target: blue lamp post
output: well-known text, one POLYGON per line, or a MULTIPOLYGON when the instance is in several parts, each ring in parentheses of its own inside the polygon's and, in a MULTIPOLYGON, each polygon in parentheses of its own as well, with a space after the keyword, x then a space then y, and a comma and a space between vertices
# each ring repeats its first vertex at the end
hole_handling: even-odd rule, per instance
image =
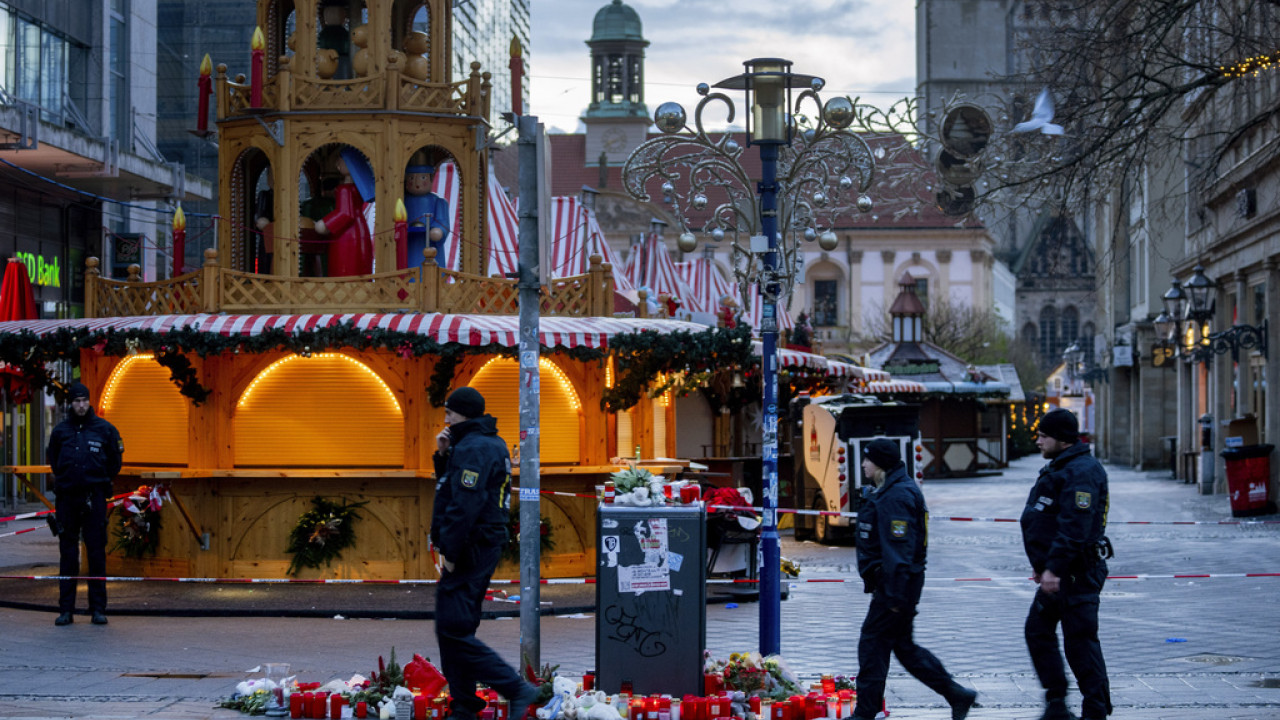
POLYGON ((837 96, 824 105, 817 95, 824 83, 820 78, 792 73, 790 60, 763 57, 744 62, 745 72, 715 84, 716 89, 745 91, 748 106, 747 143, 760 147, 761 177, 754 184, 740 163, 743 150, 729 132, 713 136, 705 131, 701 112, 712 101, 728 105, 728 122, 734 122, 734 101, 705 83, 697 86, 701 99, 690 129, 684 109, 676 103, 664 103, 655 112, 655 125, 664 134, 644 142, 630 155, 623 172, 624 184, 631 196, 648 203, 650 183, 660 184, 664 201, 685 226, 676 243, 682 252, 695 250, 699 228, 717 243, 729 241, 737 280, 759 283, 761 310, 763 516, 760 573, 760 652, 766 655, 780 652, 781 569, 777 523, 778 493, 778 305, 791 296, 800 254, 795 241, 797 233, 829 252, 839 245, 832 218, 845 211, 867 212, 873 206, 869 197, 855 195, 869 188, 876 162, 864 140, 846 129, 860 116, 851 99, 837 96), (818 110, 812 118, 794 116, 800 105, 811 100, 818 110), (749 234, 750 247, 741 247, 725 234, 727 230, 749 234), (792 88, 803 88, 793 105, 792 88))

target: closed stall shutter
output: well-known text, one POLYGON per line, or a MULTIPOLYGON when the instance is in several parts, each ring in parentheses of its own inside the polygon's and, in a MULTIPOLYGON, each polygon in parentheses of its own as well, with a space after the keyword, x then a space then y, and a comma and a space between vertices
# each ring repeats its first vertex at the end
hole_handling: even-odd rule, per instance
POLYGON ((185 465, 188 461, 189 401, 170 380, 170 371, 158 363, 151 354, 139 354, 123 358, 113 371, 105 389, 98 411, 118 429, 125 446, 123 461, 130 464, 185 465))
MULTIPOLYGON (((580 404, 576 392, 563 372, 547 358, 541 358, 539 378, 541 394, 540 412, 540 463, 576 464, 580 461, 579 438, 581 417, 580 404)), ((519 439, 519 369, 516 361, 508 358, 493 358, 477 373, 469 385, 485 396, 486 412, 496 418, 499 434, 510 447, 517 446, 519 439)))
POLYGON ((277 467, 404 467, 404 425, 402 409, 394 393, 372 369, 357 360, 341 353, 319 353, 310 357, 290 356, 274 363, 259 374, 239 398, 234 419, 234 461, 236 466, 277 467))

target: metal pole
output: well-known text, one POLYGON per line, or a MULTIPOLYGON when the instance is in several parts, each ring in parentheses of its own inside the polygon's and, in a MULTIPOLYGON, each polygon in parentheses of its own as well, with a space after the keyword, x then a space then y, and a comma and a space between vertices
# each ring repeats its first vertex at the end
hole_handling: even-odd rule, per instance
POLYGON ((763 275, 759 284, 762 296, 762 324, 763 407, 762 440, 763 527, 761 537, 759 633, 761 654, 766 656, 780 653, 780 554, 776 512, 778 497, 778 446, 777 429, 778 415, 777 340, 778 336, 777 305, 779 290, 775 275, 777 268, 777 244, 776 177, 778 150, 777 144, 761 144, 762 180, 759 185, 761 204, 761 226, 769 244, 763 259, 763 275))
POLYGON ((539 228, 538 205, 540 171, 537 151, 541 129, 535 116, 517 116, 520 203, 519 214, 519 243, 518 292, 520 327, 518 348, 520 375, 519 403, 520 409, 519 469, 520 583, 521 591, 520 618, 522 664, 528 662, 536 672, 540 666, 540 460, 539 454, 540 398, 539 366, 540 346, 540 325, 539 228))

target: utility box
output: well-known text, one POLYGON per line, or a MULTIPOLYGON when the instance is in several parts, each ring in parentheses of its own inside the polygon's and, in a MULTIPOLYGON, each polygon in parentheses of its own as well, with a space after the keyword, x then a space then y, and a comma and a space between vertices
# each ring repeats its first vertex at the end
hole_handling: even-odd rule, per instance
POLYGON ((702 695, 706 618, 706 574, 707 552, 705 511, 702 503, 672 507, 634 507, 600 504, 597 512, 596 633, 597 688, 611 695, 620 692, 627 683, 633 696, 667 694, 679 698, 687 694, 702 695))

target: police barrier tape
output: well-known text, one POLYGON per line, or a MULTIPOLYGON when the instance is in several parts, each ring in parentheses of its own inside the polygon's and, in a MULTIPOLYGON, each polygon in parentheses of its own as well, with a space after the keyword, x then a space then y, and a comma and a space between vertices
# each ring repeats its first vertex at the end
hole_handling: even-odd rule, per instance
MULTIPOLYGON (((351 579, 331 578, 327 579, 269 578, 188 578, 120 576, 4 575, 0 575, 0 580, 32 580, 36 581, 65 580, 92 580, 110 582, 156 582, 222 584, 277 584, 344 585, 362 584, 379 585, 438 585, 438 579, 351 579)), ((1280 578, 1280 572, 1263 573, 1186 573, 1117 575, 1107 576, 1107 580, 1206 579, 1280 578)), ((1028 582, 1033 579, 1028 576, 1007 576, 1003 577, 978 577, 926 578, 926 582, 1028 582)), ((785 582, 823 584, 862 583, 859 577, 843 578, 788 578, 785 582)), ((579 585, 596 584, 597 578, 552 578, 539 580, 539 585, 579 585)), ((707 579, 706 584, 758 584, 758 579, 707 579)), ((521 580, 490 580, 490 585, 519 585, 521 580)))
POLYGON ((18 535, 34 531, 38 529, 43 526, 36 526, 38 527, 33 527, 15 531, 3 533, 0 533, 0 538, 18 535))

